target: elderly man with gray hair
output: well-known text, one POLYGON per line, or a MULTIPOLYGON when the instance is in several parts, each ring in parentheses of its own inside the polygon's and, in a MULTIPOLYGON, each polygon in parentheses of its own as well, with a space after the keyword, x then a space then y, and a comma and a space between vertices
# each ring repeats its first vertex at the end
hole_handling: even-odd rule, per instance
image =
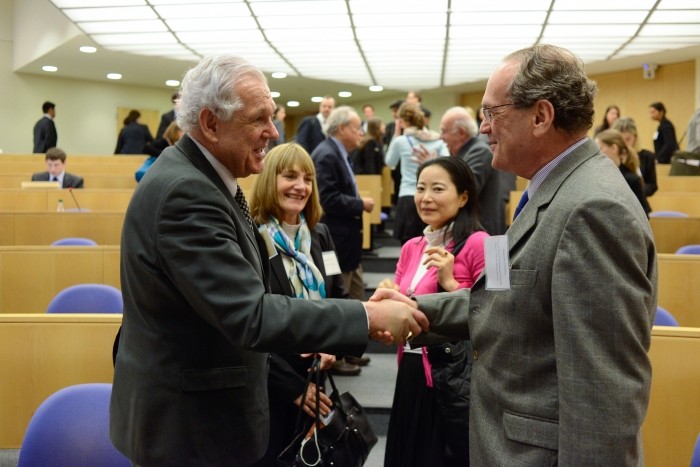
POLYGON ((487 231, 493 235, 502 234, 505 230, 505 210, 500 188, 501 172, 492 167, 493 154, 488 144, 478 138, 478 127, 475 120, 464 107, 452 107, 446 111, 441 120, 440 127, 441 137, 447 145, 451 155, 459 157, 469 165, 476 179, 479 192, 479 213, 482 224, 487 231))

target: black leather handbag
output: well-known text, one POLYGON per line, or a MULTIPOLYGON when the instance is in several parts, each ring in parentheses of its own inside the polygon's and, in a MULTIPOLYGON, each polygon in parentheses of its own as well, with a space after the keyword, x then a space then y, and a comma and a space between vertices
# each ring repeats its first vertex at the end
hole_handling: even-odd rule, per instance
POLYGON ((321 418, 317 404, 315 414, 315 419, 306 424, 301 421, 305 419, 303 408, 309 385, 314 375, 316 384, 316 399, 319 399, 319 373, 320 359, 316 358, 312 364, 297 418, 297 435, 278 457, 278 464, 283 467, 320 467, 324 466, 347 467, 359 467, 363 465, 377 440, 364 409, 348 391, 340 395, 331 374, 326 374, 332 388, 331 398, 334 408, 332 416, 326 425, 321 418))

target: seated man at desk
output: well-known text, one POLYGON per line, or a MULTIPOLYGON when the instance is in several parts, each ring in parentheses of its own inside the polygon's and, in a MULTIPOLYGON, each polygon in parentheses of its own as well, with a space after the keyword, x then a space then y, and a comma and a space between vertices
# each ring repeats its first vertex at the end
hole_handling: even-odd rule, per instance
POLYGON ((84 180, 82 177, 69 173, 65 171, 65 162, 67 157, 65 152, 59 148, 54 147, 47 150, 45 159, 48 171, 35 173, 32 176, 32 181, 56 181, 60 183, 61 188, 84 188, 84 180))

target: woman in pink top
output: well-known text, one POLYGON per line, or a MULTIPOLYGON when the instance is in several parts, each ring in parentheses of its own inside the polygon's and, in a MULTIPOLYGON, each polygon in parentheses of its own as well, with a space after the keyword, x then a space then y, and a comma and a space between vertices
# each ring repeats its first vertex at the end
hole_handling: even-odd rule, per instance
MULTIPOLYGON (((447 344, 433 345, 412 350, 408 347, 399 349, 399 367, 386 444, 384 467, 434 466, 469 465, 468 425, 469 415, 469 381, 471 370, 471 348, 467 340, 447 344)), ((386 279, 378 286, 395 288, 408 296, 447 291, 471 287, 484 268, 484 239, 488 236, 479 222, 476 180, 468 165, 458 157, 444 157, 430 160, 418 168, 415 202, 418 213, 427 226, 423 236, 411 239, 402 246, 394 281, 386 279)))

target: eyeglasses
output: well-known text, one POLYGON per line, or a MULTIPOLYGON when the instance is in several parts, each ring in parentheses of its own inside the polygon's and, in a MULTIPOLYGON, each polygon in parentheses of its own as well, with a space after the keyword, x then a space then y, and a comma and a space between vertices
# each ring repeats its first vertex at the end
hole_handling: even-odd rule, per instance
POLYGON ((516 105, 513 103, 508 103, 506 104, 499 105, 488 107, 482 107, 481 110, 483 112, 485 120, 489 122, 491 122, 494 116, 493 110, 496 109, 504 107, 516 105))

